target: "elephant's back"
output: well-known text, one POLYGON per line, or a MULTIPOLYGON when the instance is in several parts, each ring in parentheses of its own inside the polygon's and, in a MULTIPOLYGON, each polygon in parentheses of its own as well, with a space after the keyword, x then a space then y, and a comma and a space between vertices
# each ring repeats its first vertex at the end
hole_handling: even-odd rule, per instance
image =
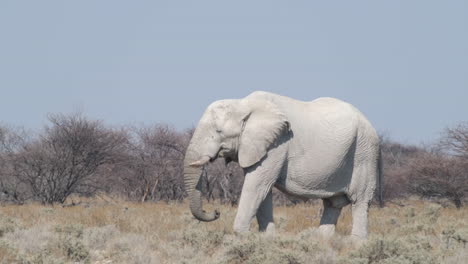
POLYGON ((296 122, 301 122, 306 127, 300 129, 311 136, 319 138, 323 140, 339 141, 348 140, 355 137, 361 114, 355 107, 348 103, 335 98, 327 97, 322 97, 307 103, 303 113, 305 116, 301 121, 297 120, 296 122))
POLYGON ((330 133, 338 139, 345 135, 339 135, 340 131, 349 136, 358 137, 358 141, 368 141, 374 144, 379 141, 377 132, 365 115, 358 109, 349 103, 335 98, 328 97, 324 97, 311 101, 309 104, 309 110, 311 114, 311 124, 314 124, 315 122, 325 124, 324 126, 328 126, 339 134, 330 133))
POLYGON ((336 98, 330 97, 321 97, 314 100, 310 101, 306 103, 309 108, 311 108, 318 113, 325 114, 334 113, 338 113, 342 114, 354 112, 357 109, 350 104, 342 100, 336 98))

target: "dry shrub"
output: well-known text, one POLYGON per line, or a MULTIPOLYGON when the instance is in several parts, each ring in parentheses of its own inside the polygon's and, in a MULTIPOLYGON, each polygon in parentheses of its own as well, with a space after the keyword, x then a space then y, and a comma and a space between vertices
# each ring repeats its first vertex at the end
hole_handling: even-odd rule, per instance
POLYGON ((435 257, 431 255, 430 248, 420 247, 419 244, 422 241, 416 240, 412 240, 413 244, 403 240, 392 238, 376 238, 374 237, 361 247, 340 260, 339 264, 409 264, 434 264, 438 263, 435 257))
POLYGON ((1 242, 0 245, 0 263, 14 263, 15 260, 18 253, 17 253, 15 249, 12 248, 7 244, 5 242, 1 242))
POLYGON ((466 248, 468 241, 468 228, 466 227, 460 229, 450 225, 445 229, 442 232, 442 236, 445 243, 446 250, 447 249, 453 249, 459 247, 461 247, 466 248))
POLYGON ((202 250, 207 252, 211 251, 222 243, 224 237, 227 233, 224 231, 207 231, 195 229, 189 229, 183 231, 182 236, 182 240, 185 245, 193 246, 197 250, 202 250))
POLYGON ((89 251, 85 246, 82 241, 83 237, 83 226, 79 224, 71 224, 73 225, 57 226, 54 231, 59 234, 58 248, 62 250, 64 255, 69 259, 76 262, 89 262, 89 255, 90 255, 89 251))
POLYGON ((0 216, 0 238, 4 236, 6 234, 14 231, 19 225, 18 220, 15 219, 10 217, 4 217, 0 216))
POLYGON ((253 234, 238 238, 238 237, 228 240, 223 243, 224 249, 218 263, 333 263, 336 257, 336 253, 329 250, 324 247, 322 242, 318 236, 311 236, 307 233, 301 233, 295 236, 288 235, 274 236, 272 237, 263 235, 253 234))
POLYGON ((108 202, 87 200, 86 206, 60 207, 46 207, 37 205, 11 206, 0 207, 0 227, 6 230, 0 240, 0 263, 189 263, 376 263, 448 263, 463 263, 466 251, 468 208, 457 210, 453 207, 443 207, 437 204, 416 200, 401 200, 396 203, 381 209, 370 208, 370 231, 372 235, 368 243, 359 248, 347 234, 350 228, 350 209, 344 209, 338 227, 338 234, 329 239, 322 239, 316 231, 320 214, 320 203, 275 207, 275 220, 277 224, 277 235, 267 236, 255 231, 256 224, 252 224, 253 233, 246 235, 235 235, 232 231, 232 223, 237 210, 231 206, 208 203, 207 208, 220 207, 223 214, 218 221, 206 223, 195 220, 184 203, 131 203, 122 201, 108 202))
POLYGON ((52 231, 51 226, 39 225, 28 228, 21 228, 17 229, 13 232, 7 234, 4 238, 4 242, 8 244, 11 248, 15 249, 15 258, 16 263, 60 263, 60 260, 65 260, 62 257, 58 248, 58 235, 52 231))
POLYGON ((115 225, 108 225, 106 226, 88 228, 84 230, 83 239, 84 244, 89 248, 94 249, 98 251, 106 249, 108 242, 116 237, 122 236, 119 229, 117 229, 115 225))

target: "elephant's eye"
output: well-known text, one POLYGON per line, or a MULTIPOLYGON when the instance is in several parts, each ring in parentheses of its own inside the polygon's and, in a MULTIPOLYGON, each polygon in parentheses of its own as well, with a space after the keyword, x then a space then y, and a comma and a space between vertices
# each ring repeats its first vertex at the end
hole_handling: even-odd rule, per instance
POLYGON ((222 130, 218 129, 215 131, 219 134, 222 133, 222 130))

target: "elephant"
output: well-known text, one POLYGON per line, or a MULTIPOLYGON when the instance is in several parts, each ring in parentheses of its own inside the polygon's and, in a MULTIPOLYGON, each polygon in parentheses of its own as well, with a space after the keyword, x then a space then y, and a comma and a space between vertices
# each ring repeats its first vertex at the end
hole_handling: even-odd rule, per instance
POLYGON ((235 161, 244 169, 245 177, 233 228, 236 233, 248 232, 253 218, 257 218, 260 232, 274 233, 275 229, 273 218, 272 186, 287 194, 305 199, 318 198, 323 200, 323 211, 318 230, 324 234, 332 235, 342 208, 348 204, 352 205, 352 228, 351 235, 366 240, 368 233, 368 212, 370 204, 382 174, 382 168, 379 136, 368 120, 360 111, 350 104, 335 98, 325 97, 306 102, 268 92, 257 91, 241 99, 231 99, 215 101, 208 106, 195 129, 186 151, 184 161, 184 180, 189 199, 190 210, 196 219, 207 222, 215 220, 220 216, 219 211, 207 212, 203 210, 199 180, 204 166, 218 158, 224 158, 226 162, 235 161))

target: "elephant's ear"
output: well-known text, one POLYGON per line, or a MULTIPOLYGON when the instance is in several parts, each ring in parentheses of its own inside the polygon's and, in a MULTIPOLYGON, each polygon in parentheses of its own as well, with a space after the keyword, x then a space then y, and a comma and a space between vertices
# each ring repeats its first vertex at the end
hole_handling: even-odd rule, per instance
POLYGON ((247 103, 247 107, 250 111, 243 119, 243 130, 241 135, 238 156, 239 163, 241 167, 246 168, 251 166, 258 162, 266 155, 268 150, 276 141, 284 131, 290 127, 286 117, 275 104, 266 100, 249 100, 247 103))

